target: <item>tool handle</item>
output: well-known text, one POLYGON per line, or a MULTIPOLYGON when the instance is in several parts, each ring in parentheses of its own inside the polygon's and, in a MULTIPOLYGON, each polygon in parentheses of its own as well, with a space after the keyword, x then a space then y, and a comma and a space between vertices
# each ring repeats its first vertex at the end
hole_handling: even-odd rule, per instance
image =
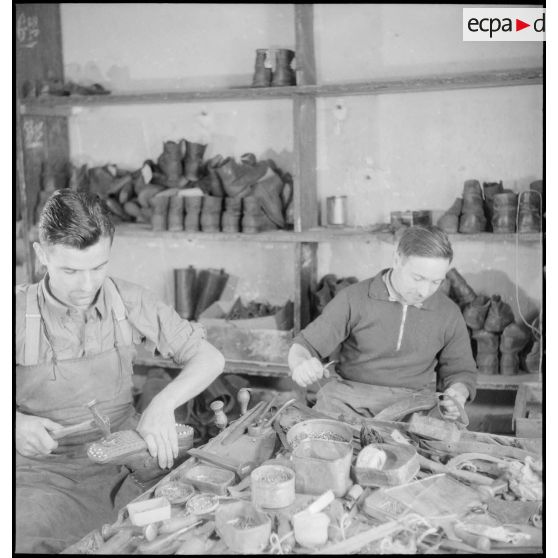
POLYGON ((247 476, 253 469, 253 463, 240 463, 225 457, 214 455, 206 451, 193 448, 189 450, 189 454, 194 456, 201 460, 226 469, 231 471, 238 475, 241 479, 247 476))
POLYGON ((469 532, 465 530, 461 525, 456 524, 452 527, 454 528, 455 535, 465 543, 479 550, 485 551, 489 551, 491 548, 491 543, 488 537, 481 535, 477 535, 469 532))
POLYGON ((222 445, 228 445, 232 443, 242 436, 248 425, 253 423, 260 417, 262 409, 265 405, 265 402, 261 401, 243 416, 229 426, 229 428, 225 431, 226 433, 220 441, 222 445))
POLYGON ((440 394, 440 398, 437 403, 441 415, 445 418, 445 413, 443 409, 440 409, 440 402, 441 398, 447 398, 451 400, 457 408, 459 413, 459 418, 454 422, 460 422, 465 427, 469 425, 469 419, 467 414, 464 408, 458 400, 453 396, 447 393, 442 393, 444 394, 440 394))
POLYGON ((88 420, 78 424, 61 428, 53 431, 49 431, 49 435, 55 440, 58 440, 69 435, 81 433, 91 431, 91 429, 96 427, 96 425, 92 420, 88 420))

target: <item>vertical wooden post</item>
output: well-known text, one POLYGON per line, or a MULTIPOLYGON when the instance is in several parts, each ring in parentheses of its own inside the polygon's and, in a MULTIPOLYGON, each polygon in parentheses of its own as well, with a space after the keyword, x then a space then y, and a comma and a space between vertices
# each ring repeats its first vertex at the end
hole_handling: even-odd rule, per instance
MULTIPOLYGON (((68 186, 69 172, 69 143, 67 118, 58 116, 27 116, 21 109, 21 103, 26 97, 32 98, 39 94, 42 85, 51 80, 64 81, 62 47, 60 7, 58 3, 46 4, 32 3, 30 4, 16 4, 16 26, 15 33, 16 45, 17 141, 18 189, 20 206, 18 210, 25 230, 23 234, 28 238, 30 229, 35 221, 35 212, 41 187, 41 175, 47 161, 58 189, 68 186)), ((27 249, 26 258, 26 267, 28 271, 33 269, 33 253, 25 241, 27 249)), ((32 282, 35 278, 29 273, 28 280, 32 282)))
MULTIPOLYGON (((318 226, 317 180, 316 172, 317 160, 316 133, 316 99, 312 96, 295 95, 293 100, 294 160, 294 228, 297 233, 318 226)), ((310 320, 310 295, 316 284, 316 261, 317 243, 296 243, 294 247, 295 267, 295 306, 294 330, 297 334, 310 320)), ((313 28, 313 4, 295 4, 295 22, 297 85, 316 85, 316 75, 313 28)))

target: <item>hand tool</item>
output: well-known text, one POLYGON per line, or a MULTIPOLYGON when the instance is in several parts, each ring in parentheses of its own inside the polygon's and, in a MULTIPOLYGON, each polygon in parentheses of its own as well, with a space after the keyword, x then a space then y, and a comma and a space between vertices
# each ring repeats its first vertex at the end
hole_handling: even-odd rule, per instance
POLYGON ((466 530, 459 524, 454 524, 453 528, 455 533, 456 537, 460 539, 465 543, 479 550, 484 551, 489 551, 491 548, 491 542, 489 538, 483 535, 478 535, 470 533, 466 530))
POLYGON ((223 409, 224 403, 220 400, 214 400, 210 405, 211 410, 214 412, 214 422, 217 427, 221 431, 225 429, 228 423, 228 419, 223 409))
POLYGON ((109 417, 100 413, 97 408, 98 401, 95 399, 86 404, 87 407, 93 415, 93 419, 103 434, 103 438, 109 436, 111 432, 110 429, 110 421, 109 417))
POLYGON ((188 453, 191 455, 196 457, 201 460, 234 472, 241 480, 248 475, 258 465, 253 462, 239 463, 238 461, 225 457, 221 456, 205 450, 191 448, 188 453))
MULTIPOLYGON (((269 419, 262 421, 255 425, 250 425, 248 428, 248 434, 252 436, 258 436, 262 434, 267 431, 271 430, 273 423, 282 412, 288 407, 296 402, 296 398, 292 398, 284 403, 269 419)), ((261 416, 263 417, 263 413, 261 416)))
POLYGON ((250 399, 250 388, 241 388, 238 392, 237 397, 240 407, 241 416, 245 414, 247 410, 250 399))
POLYGON ((95 399, 85 405, 89 409, 93 416, 92 420, 84 421, 75 425, 65 427, 49 432, 50 436, 55 440, 58 440, 67 436, 80 433, 89 432, 96 427, 100 429, 104 438, 110 434, 110 421, 109 417, 105 415, 101 415, 96 407, 97 403, 95 399))
POLYGON ((262 401, 261 401, 244 415, 232 423, 225 432, 224 436, 220 440, 221 445, 229 445, 242 436, 249 424, 253 424, 260 418, 262 410, 266 404, 262 401))

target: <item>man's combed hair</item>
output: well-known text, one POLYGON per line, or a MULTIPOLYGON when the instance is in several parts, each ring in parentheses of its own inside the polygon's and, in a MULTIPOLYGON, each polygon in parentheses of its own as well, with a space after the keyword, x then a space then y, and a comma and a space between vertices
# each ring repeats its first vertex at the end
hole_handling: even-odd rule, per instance
POLYGON ((448 259, 451 262, 453 258, 453 251, 447 235, 442 229, 436 226, 412 226, 404 231, 399 241, 397 250, 400 255, 406 257, 413 256, 448 259))
POLYGON ((52 194, 44 206, 39 219, 39 238, 40 242, 53 245, 58 244, 80 249, 84 249, 96 244, 101 237, 109 237, 112 241, 114 234, 114 226, 110 218, 108 209, 103 201, 98 196, 85 192, 78 192, 68 189, 60 189, 52 194))

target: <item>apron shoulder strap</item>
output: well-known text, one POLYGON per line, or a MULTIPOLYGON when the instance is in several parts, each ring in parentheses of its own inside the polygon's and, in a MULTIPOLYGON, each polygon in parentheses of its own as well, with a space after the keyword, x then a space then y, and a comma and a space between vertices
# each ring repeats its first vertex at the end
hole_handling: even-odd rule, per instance
POLYGON ((35 365, 38 363, 40 339, 41 317, 38 301, 38 284, 33 284, 28 286, 26 296, 25 325, 24 352, 24 365, 29 366, 35 365))
POLYGON ((127 318, 127 315, 123 300, 114 282, 111 278, 107 278, 104 284, 107 296, 107 303, 110 308, 116 324, 115 333, 119 344, 126 345, 132 345, 132 331, 131 326, 127 318))

